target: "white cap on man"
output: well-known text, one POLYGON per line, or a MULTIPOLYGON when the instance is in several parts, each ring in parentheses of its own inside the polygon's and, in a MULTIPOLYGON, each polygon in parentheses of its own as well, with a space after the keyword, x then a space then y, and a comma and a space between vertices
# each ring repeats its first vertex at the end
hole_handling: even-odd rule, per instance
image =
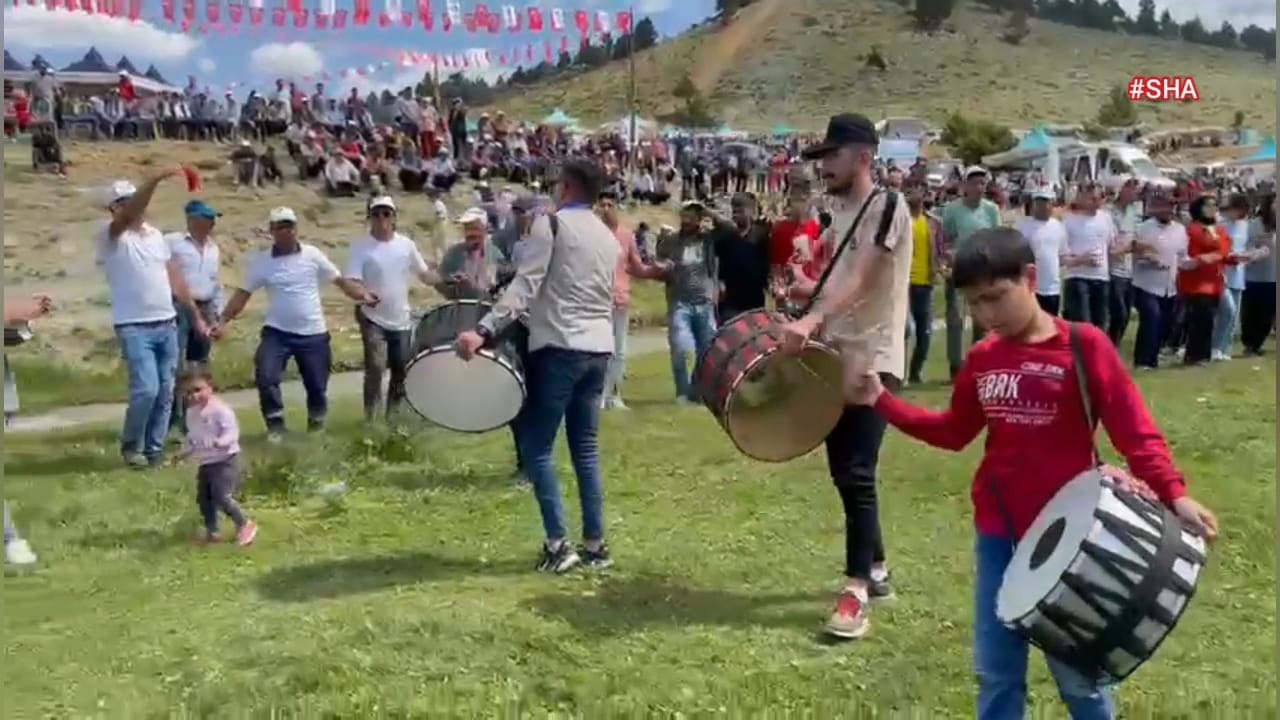
POLYGON ((393 199, 389 196, 385 195, 381 195, 371 199, 369 203, 369 211, 380 208, 388 209, 395 212, 397 209, 393 199))
POLYGON ((1032 192, 1031 196, 1033 200, 1039 200, 1052 201, 1056 199, 1056 195, 1052 189, 1047 187, 1039 187, 1032 192))
POLYGON ((134 196, 138 189, 130 182, 126 180, 116 180, 107 187, 103 198, 105 207, 111 207, 134 196))
POLYGON ((967 168, 964 172, 964 179, 969 179, 975 177, 981 177, 985 178, 990 176, 988 172, 983 166, 974 165, 967 168))
POLYGON ((285 206, 272 208, 269 214, 269 223, 275 224, 278 223, 297 223, 297 216, 293 209, 285 206))
POLYGON ((487 224, 488 220, 488 215, 483 209, 472 207, 463 212, 458 219, 458 223, 464 225, 475 223, 482 223, 487 224))

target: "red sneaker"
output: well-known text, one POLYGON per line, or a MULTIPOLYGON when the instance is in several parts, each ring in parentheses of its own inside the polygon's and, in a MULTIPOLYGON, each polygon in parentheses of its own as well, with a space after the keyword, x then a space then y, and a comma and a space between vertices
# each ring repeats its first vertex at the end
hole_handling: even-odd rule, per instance
POLYGON ((850 589, 845 589, 837 596, 834 610, 824 627, 825 632, 832 637, 849 640, 859 638, 866 634, 869 627, 869 621, 866 614, 865 602, 850 589))
POLYGON ((253 543, 258 529, 256 523, 249 521, 237 531, 236 538, 236 543, 240 546, 247 546, 253 543))

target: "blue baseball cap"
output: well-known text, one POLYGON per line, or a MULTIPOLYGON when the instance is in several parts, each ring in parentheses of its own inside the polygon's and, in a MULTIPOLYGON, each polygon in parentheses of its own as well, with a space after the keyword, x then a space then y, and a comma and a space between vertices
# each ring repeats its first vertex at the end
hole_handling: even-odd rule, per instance
POLYGON ((184 212, 186 216, 195 216, 210 219, 214 219, 222 216, 205 202, 200 200, 191 200, 185 205, 184 212))

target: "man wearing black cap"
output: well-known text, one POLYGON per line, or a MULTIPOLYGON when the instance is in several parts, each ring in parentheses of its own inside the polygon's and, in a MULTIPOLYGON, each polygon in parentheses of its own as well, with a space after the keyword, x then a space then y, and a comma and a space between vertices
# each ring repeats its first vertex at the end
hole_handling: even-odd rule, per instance
MULTIPOLYGON (((910 213, 906 202, 894 192, 877 191, 871 178, 879 140, 871 122, 861 115, 847 114, 831 117, 824 142, 804 150, 806 160, 821 160, 821 173, 832 200, 832 223, 822 237, 833 263, 828 282, 820 287, 807 314, 784 328, 784 349, 797 353, 819 328, 827 340, 841 351, 846 388, 857 387, 873 371, 889 386, 898 388, 905 373, 905 338, 912 245, 910 213)), ((860 638, 869 628, 866 612, 867 601, 892 596, 878 516, 875 475, 885 423, 869 406, 848 406, 826 441, 828 467, 843 504, 846 523, 846 576, 825 632, 842 639, 860 638)))

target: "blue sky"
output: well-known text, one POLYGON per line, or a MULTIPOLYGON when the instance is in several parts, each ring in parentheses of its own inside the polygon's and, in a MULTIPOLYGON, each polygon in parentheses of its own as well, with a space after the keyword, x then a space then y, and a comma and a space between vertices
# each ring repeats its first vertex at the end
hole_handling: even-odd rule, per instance
MULTIPOLYGON (((471 50, 489 50, 495 62, 484 74, 495 75, 502 70, 497 64, 497 53, 535 44, 535 62, 543 60, 543 41, 550 38, 558 51, 560 33, 468 33, 458 28, 448 34, 439 31, 439 17, 444 8, 443 0, 432 2, 438 27, 430 34, 417 25, 413 28, 348 27, 340 31, 264 27, 257 32, 234 35, 183 35, 160 18, 160 0, 144 0, 143 22, 135 23, 60 10, 49 12, 41 6, 4 9, 4 46, 20 61, 27 64, 37 51, 58 68, 80 58, 90 45, 96 46, 110 64, 125 53, 141 71, 152 62, 172 83, 183 84, 187 76, 194 73, 202 83, 218 88, 233 82, 262 87, 281 74, 311 74, 319 67, 335 76, 330 86, 397 87, 421 76, 428 68, 396 67, 393 58, 375 51, 373 47, 429 53, 461 53, 471 50), (336 74, 346 68, 384 62, 391 61, 393 66, 354 80, 338 80, 336 74)), ((714 0, 634 0, 636 18, 649 15, 662 35, 673 35, 713 13, 714 0)), ((571 0, 554 5, 506 0, 492 0, 486 4, 490 12, 499 12, 502 5, 511 4, 522 9, 531 4, 564 8, 569 37, 578 37, 572 18, 572 9, 603 10, 613 13, 631 7, 625 0, 571 0)), ((470 12, 476 0, 462 0, 462 10, 470 12)), ((352 0, 338 0, 338 7, 350 9, 352 0)), ((373 0, 375 18, 384 0, 373 0)), ((199 14, 203 14, 204 0, 198 0, 199 14)), ((304 0, 304 6, 314 7, 314 0, 304 0)), ((267 0, 268 9, 281 0, 267 0)), ((412 7, 412 0, 405 0, 404 7, 412 7)))
MULTIPOLYGON (((90 45, 96 45, 111 64, 125 53, 141 69, 152 62, 173 82, 182 84, 188 74, 196 74, 202 83, 216 88, 232 83, 262 87, 281 75, 315 73, 322 70, 336 75, 344 69, 391 59, 361 46, 435 53, 459 53, 471 49, 506 51, 535 42, 535 61, 542 58, 542 40, 550 36, 558 49, 558 37, 549 33, 498 34, 455 32, 448 34, 415 29, 369 27, 330 31, 265 28, 255 34, 225 36, 182 34, 160 19, 160 0, 143 0, 144 22, 135 23, 64 10, 50 11, 37 7, 4 8, 4 45, 24 64, 38 51, 58 67, 78 59, 90 45)), ((1275 27, 1275 0, 1156 0, 1181 21, 1198 14, 1212 30, 1225 18, 1239 28, 1253 22, 1266 27, 1275 27)), ((675 34, 713 13, 714 0, 634 0, 636 17, 650 16, 664 37, 675 34)), ((367 90, 401 86, 419 79, 427 68, 390 67, 362 78, 329 81, 330 87, 357 86, 367 90)), ((522 9, 531 4, 564 8, 570 37, 577 37, 570 15, 573 9, 618 11, 630 5, 623 0, 572 0, 551 4, 535 0, 492 0, 486 4, 494 13, 507 3, 522 9)), ((439 17, 445 6, 445 0, 432 0, 433 9, 439 17)), ((1139 0, 1121 0, 1121 4, 1133 13, 1139 0)), ((477 0, 461 0, 463 11, 471 11, 477 0)), ((483 73, 494 76, 502 70, 495 65, 483 73)), ((338 0, 338 7, 351 8, 352 0, 338 0)), ((384 0, 372 0, 375 13, 381 9, 384 0)), ((304 0, 304 6, 315 7, 317 0, 304 0)), ((266 0, 269 8, 284 0, 266 0)), ((412 0, 403 0, 404 7, 412 7, 412 0)), ((197 0, 201 11, 205 0, 197 0)))

